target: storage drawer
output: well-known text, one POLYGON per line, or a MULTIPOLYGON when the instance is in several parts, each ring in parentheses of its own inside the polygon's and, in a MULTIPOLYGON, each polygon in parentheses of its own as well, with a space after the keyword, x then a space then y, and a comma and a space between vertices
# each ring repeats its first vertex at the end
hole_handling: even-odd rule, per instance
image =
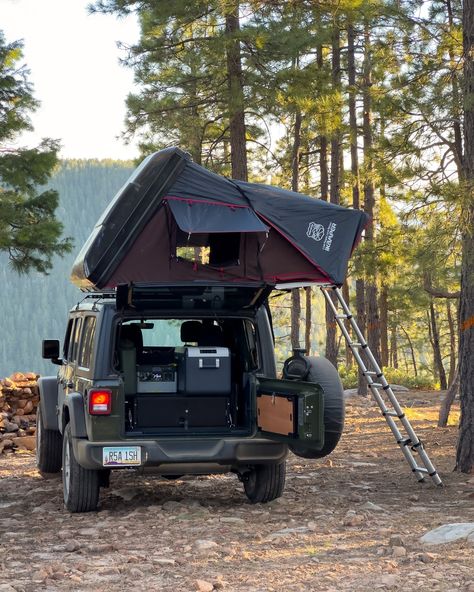
POLYGON ((137 395, 135 403, 136 408, 135 417, 135 428, 179 428, 188 429, 198 427, 223 427, 228 425, 228 418, 229 398, 223 396, 201 397, 172 396, 162 395, 155 396, 150 395, 137 395))

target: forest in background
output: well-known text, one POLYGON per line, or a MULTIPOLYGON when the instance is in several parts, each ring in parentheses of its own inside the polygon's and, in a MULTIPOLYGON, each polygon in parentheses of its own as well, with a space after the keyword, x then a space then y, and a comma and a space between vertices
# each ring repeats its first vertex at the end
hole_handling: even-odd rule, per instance
POLYGON ((81 297, 81 292, 68 280, 73 261, 105 207, 127 179, 134 167, 131 163, 109 161, 79 160, 62 162, 50 180, 49 187, 58 191, 60 197, 57 216, 64 225, 64 235, 72 238, 74 245, 72 252, 63 258, 54 257, 52 270, 46 275, 34 271, 26 275, 20 275, 11 267, 7 255, 0 254, 0 308, 2 312, 0 318, 0 377, 7 376, 16 371, 34 371, 43 374, 55 374, 56 370, 49 361, 43 360, 41 356, 41 343, 44 338, 63 340, 68 311, 81 297))
MULTIPOLYGON (((134 71, 138 89, 128 96, 127 134, 140 137, 142 154, 176 143, 191 153, 194 161, 230 177, 278 185, 335 203, 365 210, 371 218, 363 242, 356 251, 344 291, 376 357, 396 382, 402 377, 412 385, 436 386, 444 389, 455 380, 457 367, 459 287, 463 230, 468 223, 464 182, 462 4, 457 0, 384 2, 352 0, 318 3, 302 0, 279 2, 224 0, 177 1, 170 3, 129 0, 99 0, 91 9, 122 16, 135 11, 141 22, 141 37, 134 46, 122 46, 123 64, 134 71)), ((316 298, 314 291, 294 289, 290 300, 278 300, 277 323, 283 339, 288 332, 293 346, 314 347, 313 327, 322 319, 311 315, 316 298), (290 311, 289 330, 283 317, 290 311)), ((347 382, 357 381, 355 369, 327 309, 324 337, 315 341, 329 360, 338 365, 347 382)), ((359 392, 366 391, 365 381, 359 376, 359 392)))

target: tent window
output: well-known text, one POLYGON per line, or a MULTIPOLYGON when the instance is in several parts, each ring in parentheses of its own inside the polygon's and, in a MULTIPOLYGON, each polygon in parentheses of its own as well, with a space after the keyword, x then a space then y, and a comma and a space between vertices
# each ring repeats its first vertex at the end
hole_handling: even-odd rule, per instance
POLYGON ((178 229, 177 235, 176 252, 176 258, 185 260, 215 267, 224 267, 239 265, 239 260, 241 233, 215 233, 203 234, 199 233, 187 235, 187 234, 178 229))

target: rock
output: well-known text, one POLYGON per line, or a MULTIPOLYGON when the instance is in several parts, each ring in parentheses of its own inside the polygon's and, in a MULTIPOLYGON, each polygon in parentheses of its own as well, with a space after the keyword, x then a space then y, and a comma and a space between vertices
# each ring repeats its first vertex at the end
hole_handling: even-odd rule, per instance
POLYGON ((351 527, 358 526, 362 525, 365 521, 365 517, 361 515, 354 515, 347 518, 343 521, 343 526, 349 526, 351 527))
POLYGON ((34 409, 34 405, 32 401, 27 401, 25 406, 23 409, 25 415, 27 415, 31 413, 34 409))
POLYGON ((15 423, 5 419, 4 422, 4 426, 3 426, 6 432, 11 433, 18 431, 19 427, 20 426, 15 423))
POLYGON ((369 501, 368 501, 360 507, 363 508, 361 509, 377 512, 385 512, 384 508, 373 503, 369 501))
POLYGON ((162 565, 174 565, 176 564, 176 560, 167 558, 153 558, 152 560, 153 564, 162 565))
POLYGON ((66 551, 71 553, 76 551, 80 549, 81 545, 75 540, 71 540, 66 543, 65 548, 66 551))
POLYGON ((213 584, 209 582, 204 580, 199 579, 195 581, 195 589, 199 592, 211 592, 215 589, 213 584))
POLYGON ((218 545, 215 541, 203 539, 199 539, 194 542, 193 546, 194 550, 200 553, 205 553, 217 551, 218 545))
POLYGON ((430 553, 422 553, 417 556, 417 559, 424 563, 430 563, 434 562, 437 558, 438 557, 434 554, 430 553))
POLYGON ((245 524, 245 520, 241 518, 235 517, 221 517, 220 520, 220 522, 229 523, 245 524))
POLYGON ((380 577, 380 583, 387 587, 391 587, 396 586, 397 582, 398 582, 398 578, 396 575, 390 574, 385 574, 380 577))
POLYGON ((275 538, 277 538, 289 535, 295 534, 299 534, 311 532, 311 529, 307 526, 299 526, 301 527, 285 528, 270 534, 268 538, 270 539, 275 538))
POLYGON ((397 534, 390 536, 389 544, 393 547, 404 547, 405 545, 404 538, 400 535, 397 534))
POLYGON ((401 546, 394 546, 392 549, 392 556, 395 557, 405 557, 407 554, 405 547, 401 546))
POLYGON ((474 522, 468 523, 458 523, 446 524, 428 532, 420 538, 420 542, 429 545, 444 544, 463 539, 467 541, 469 536, 469 542, 474 542, 474 522))
POLYGON ((183 510, 183 505, 178 501, 171 500, 164 502, 162 505, 162 509, 166 512, 173 512, 179 510, 183 510))
POLYGON ((3 583, 1 584, 0 585, 0 592, 17 592, 17 591, 14 587, 7 583, 3 583))
POLYGON ((24 437, 19 437, 15 440, 15 444, 20 448, 31 451, 35 450, 36 443, 35 441, 35 437, 33 436, 22 436, 24 437))

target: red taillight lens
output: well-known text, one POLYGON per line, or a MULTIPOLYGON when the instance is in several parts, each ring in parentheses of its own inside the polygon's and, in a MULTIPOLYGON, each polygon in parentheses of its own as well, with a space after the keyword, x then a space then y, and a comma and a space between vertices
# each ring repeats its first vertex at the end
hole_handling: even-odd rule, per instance
POLYGON ((107 415, 111 413, 112 391, 107 389, 96 389, 89 391, 89 413, 93 415, 107 415))

